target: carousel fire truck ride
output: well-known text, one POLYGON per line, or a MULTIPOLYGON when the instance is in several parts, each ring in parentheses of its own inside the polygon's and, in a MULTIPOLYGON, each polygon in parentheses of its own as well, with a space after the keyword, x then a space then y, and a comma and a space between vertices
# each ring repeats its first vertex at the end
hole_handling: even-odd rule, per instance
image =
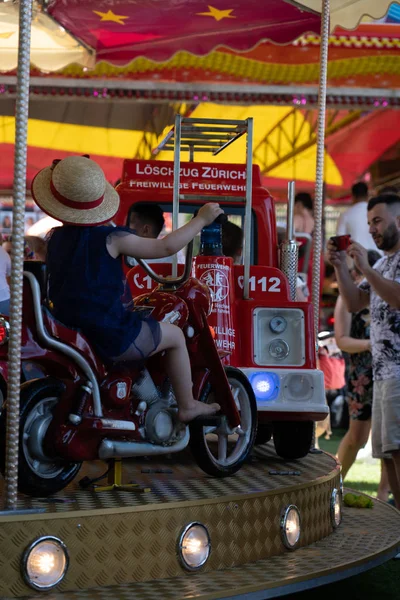
MULTIPOLYGON (((50 590, 52 600, 85 600, 125 598, 174 600, 181 598, 208 600, 215 598, 257 599, 276 597, 331 582, 370 568, 396 555, 399 542, 399 512, 379 500, 368 511, 368 528, 363 510, 343 507, 340 465, 333 455, 309 452, 313 420, 327 415, 321 373, 316 369, 312 304, 294 301, 297 249, 288 226, 288 239, 282 244, 279 269, 273 200, 261 185, 259 170, 251 164, 252 121, 216 122, 179 119, 163 146, 169 148, 172 134, 176 139, 174 162, 126 160, 119 190, 122 202, 117 224, 129 225, 133 208, 139 201, 158 202, 166 214, 172 210, 174 228, 206 201, 218 200, 230 219, 245 226, 244 266, 232 265, 232 259, 221 255, 220 224, 215 223, 201 231, 200 250, 193 261, 190 245, 184 262, 125 265, 136 309, 148 311, 181 327, 186 337, 196 395, 204 402, 218 400, 223 414, 190 425, 191 452, 176 452, 188 444, 189 428, 177 425, 172 391, 164 379, 163 357, 146 363, 146 372, 130 365, 117 371, 100 362, 83 336, 56 323, 45 307, 42 311, 39 282, 41 265, 28 264, 24 279, 24 311, 21 347, 23 382, 20 394, 20 436, 12 428, 7 438, 4 431, 7 397, 2 409, 0 439, 4 451, 13 435, 20 454, 11 466, 18 470, 20 489, 31 495, 17 494, 17 509, 0 512, 0 597, 31 600, 50 590), (219 151, 243 135, 247 140, 246 164, 180 163, 180 149, 219 151), (266 442, 272 427, 277 454, 269 442, 253 447, 258 407, 259 442, 266 442), (96 487, 104 475, 104 463, 96 458, 108 460, 108 486, 96 487), (81 480, 75 477, 83 459, 81 480)), ((0 317, 0 389, 7 396, 7 319, 0 317)), ((5 485, 0 480, 0 494, 4 495, 5 485)))
MULTIPOLYGON (((286 240, 278 247, 274 201, 262 185, 259 166, 252 164, 252 121, 195 120, 178 117, 174 128, 156 149, 175 149, 175 162, 136 160, 125 160, 122 181, 118 188, 122 204, 116 220, 119 225, 129 225, 136 202, 158 203, 166 214, 175 211, 182 220, 193 214, 202 202, 218 201, 228 217, 244 229, 243 265, 234 265, 232 258, 221 255, 221 225, 207 228, 202 234, 200 252, 193 260, 193 275, 210 289, 214 301, 208 321, 214 332, 216 346, 225 364, 241 369, 251 384, 257 401, 258 415, 257 443, 262 444, 270 440, 272 434, 277 454, 283 458, 294 459, 304 457, 311 448, 314 422, 325 418, 329 411, 325 397, 322 372, 317 369, 312 305, 308 302, 296 302, 297 248, 293 230, 293 192, 290 197, 286 240), (179 162, 180 151, 188 149, 191 157, 198 151, 216 154, 243 135, 247 138, 248 155, 246 164, 179 162)), ((154 263, 144 271, 141 266, 132 267, 127 276, 135 303, 150 305, 158 274, 171 274, 171 264, 154 263)))

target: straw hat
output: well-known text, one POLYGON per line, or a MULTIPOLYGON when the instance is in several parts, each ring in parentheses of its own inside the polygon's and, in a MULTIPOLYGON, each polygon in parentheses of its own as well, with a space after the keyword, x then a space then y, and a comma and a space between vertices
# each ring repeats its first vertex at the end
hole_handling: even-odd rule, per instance
POLYGON ((38 172, 32 183, 31 189, 34 200, 45 213, 64 223, 86 226, 103 224, 112 219, 119 207, 119 195, 106 180, 103 172, 99 165, 87 157, 81 156, 71 156, 57 162, 54 161, 53 166, 45 168, 38 172))

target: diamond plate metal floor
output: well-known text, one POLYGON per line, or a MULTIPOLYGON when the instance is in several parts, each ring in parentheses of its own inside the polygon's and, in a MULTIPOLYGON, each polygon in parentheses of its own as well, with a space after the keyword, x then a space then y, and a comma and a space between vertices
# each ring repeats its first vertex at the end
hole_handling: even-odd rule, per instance
MULTIPOLYGON (((255 448, 249 462, 233 477, 219 479, 208 476, 194 463, 189 451, 164 457, 154 457, 147 459, 127 459, 123 461, 123 473, 124 483, 135 482, 142 488, 150 488, 150 492, 135 492, 119 491, 95 493, 89 490, 80 490, 78 483, 84 476, 94 478, 105 472, 106 464, 100 461, 91 463, 86 463, 70 486, 51 500, 42 499, 38 500, 20 496, 17 509, 36 508, 44 509, 48 513, 94 510, 139 506, 149 506, 154 504, 217 499, 245 494, 269 492, 295 486, 307 485, 328 476, 338 468, 336 460, 326 453, 310 454, 301 460, 293 461, 285 461, 276 455, 273 445, 269 443, 255 448), (272 474, 275 472, 296 472, 296 475, 272 474)), ((2 494, 4 482, 0 480, 0 497, 2 494)), ((104 486, 106 480, 97 483, 104 486)))

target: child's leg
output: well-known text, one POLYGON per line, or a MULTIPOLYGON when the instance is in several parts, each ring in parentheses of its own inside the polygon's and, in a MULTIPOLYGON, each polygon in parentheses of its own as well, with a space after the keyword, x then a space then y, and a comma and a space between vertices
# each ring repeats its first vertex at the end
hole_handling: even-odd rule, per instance
POLYGON ((193 398, 191 372, 189 357, 186 346, 184 335, 181 329, 174 325, 167 323, 160 323, 161 331, 161 340, 154 354, 158 353, 162 351, 166 351, 166 361, 165 359, 167 373, 172 385, 178 406, 178 417, 183 422, 189 422, 197 416, 215 414, 221 407, 217 404, 205 404, 197 401, 193 398))

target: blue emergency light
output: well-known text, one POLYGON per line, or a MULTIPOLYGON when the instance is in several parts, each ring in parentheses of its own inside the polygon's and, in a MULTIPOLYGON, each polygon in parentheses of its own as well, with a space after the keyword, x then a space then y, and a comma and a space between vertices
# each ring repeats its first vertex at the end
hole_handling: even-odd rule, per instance
POLYGON ((258 372, 250 376, 250 382, 257 400, 262 401, 270 401, 276 399, 279 393, 280 387, 280 380, 277 374, 270 372, 258 372))

